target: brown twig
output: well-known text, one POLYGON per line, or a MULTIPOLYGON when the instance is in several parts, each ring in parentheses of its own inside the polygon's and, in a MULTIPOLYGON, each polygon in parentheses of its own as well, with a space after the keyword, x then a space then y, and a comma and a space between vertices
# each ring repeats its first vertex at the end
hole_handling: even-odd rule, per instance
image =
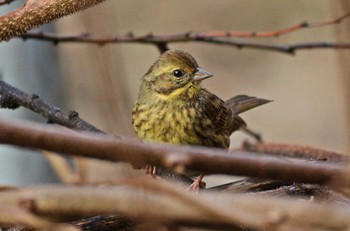
POLYGON ((343 179, 340 183, 344 186, 350 185, 350 178, 344 178, 344 174, 348 174, 348 168, 340 164, 330 163, 310 163, 302 161, 290 161, 287 159, 245 152, 228 152, 223 150, 200 147, 180 146, 157 144, 142 143, 135 140, 121 139, 117 139, 107 136, 95 136, 86 134, 72 133, 68 133, 63 130, 37 124, 29 123, 17 123, 6 121, 0 121, 0 143, 43 149, 58 152, 113 161, 121 161, 128 162, 137 167, 142 167, 148 165, 163 167, 169 169, 173 169, 178 172, 183 172, 186 170, 191 170, 215 174, 222 174, 243 175, 264 178, 276 179, 289 182, 294 182, 315 183, 324 184, 338 177, 343 179))
POLYGON ((156 35, 150 34, 139 36, 135 36, 131 34, 102 37, 95 37, 86 33, 74 35, 57 35, 52 33, 34 32, 29 32, 18 37, 25 39, 34 39, 56 43, 54 44, 72 42, 87 43, 101 45, 120 43, 136 43, 151 44, 157 46, 160 51, 163 52, 168 48, 163 44, 186 42, 198 42, 215 44, 220 45, 232 46, 238 48, 247 48, 263 50, 274 51, 289 54, 294 54, 297 50, 314 49, 350 49, 350 43, 320 42, 300 43, 296 44, 274 45, 243 41, 239 41, 217 37, 212 37, 194 36, 189 33, 184 33, 168 35, 156 35))
POLYGON ((304 43, 292 44, 276 45, 272 45, 260 43, 256 43, 241 41, 237 41, 218 39, 205 39, 200 42, 215 43, 213 44, 232 46, 238 48, 250 48, 254 49, 270 51, 274 51, 286 54, 293 55, 294 55, 296 51, 300 50, 313 49, 350 49, 350 43, 346 43, 322 42, 314 42, 304 43))
POLYGON ((87 0, 83 1, 71 0, 27 0, 25 4, 20 8, 3 16, 0 17, 0 41, 7 40, 12 37, 20 35, 24 33, 33 28, 52 21, 61 17, 68 15, 95 5, 104 1, 105 0, 87 0))
POLYGON ((250 152, 254 152, 279 156, 304 159, 308 160, 327 161, 349 161, 350 157, 346 155, 344 155, 337 153, 316 148, 308 146, 304 146, 292 144, 287 144, 269 143, 263 142, 265 143, 252 143, 245 141, 242 146, 242 150, 250 152))
POLYGON ((89 131, 93 132, 106 134, 106 133, 80 118, 77 112, 71 111, 67 113, 60 109, 51 105, 43 100, 37 95, 33 94, 32 95, 25 93, 1 80, 0 81, 0 108, 16 109, 20 106, 25 107, 41 115, 48 120, 49 123, 54 123, 62 125, 68 128, 84 131, 89 131))
POLYGON ((243 31, 215 31, 199 33, 198 34, 199 37, 207 37, 205 38, 212 37, 247 37, 249 38, 254 37, 261 38, 272 37, 276 37, 297 31, 302 29, 315 28, 330 25, 342 23, 340 22, 350 16, 350 11, 343 15, 334 19, 325 21, 317 22, 310 23, 306 21, 299 24, 278 30, 268 31, 255 32, 243 31))
POLYGON ((3 0, 1 1, 0 2, 0 6, 3 5, 9 4, 14 1, 16 0, 3 0))

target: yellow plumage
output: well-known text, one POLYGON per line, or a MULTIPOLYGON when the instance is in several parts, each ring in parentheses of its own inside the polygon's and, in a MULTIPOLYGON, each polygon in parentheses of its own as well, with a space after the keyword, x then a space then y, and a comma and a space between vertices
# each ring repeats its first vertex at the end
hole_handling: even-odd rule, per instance
MULTIPOLYGON (((216 96, 200 86, 201 81, 212 76, 210 73, 200 68, 194 58, 189 54, 183 51, 175 50, 170 50, 161 55, 159 59, 153 64, 143 78, 137 101, 133 108, 132 117, 133 127, 138 137, 144 141, 188 145, 198 145, 222 148, 228 148, 230 143, 230 134, 246 124, 238 115, 240 113, 268 102, 267 100, 241 95, 232 98, 225 102, 216 96)), ((197 190, 204 185, 202 181, 203 175, 202 173, 188 189, 199 191, 197 190)), ((155 167, 151 171, 147 168, 151 174, 156 174, 155 167)))
MULTIPOLYGON (((191 55, 185 52, 177 50, 172 50, 163 54, 151 67, 144 77, 140 89, 138 98, 133 110, 132 116, 133 126, 136 133, 139 138, 146 141, 161 142, 176 144, 200 145, 224 148, 229 148, 229 136, 236 130, 245 125, 244 121, 231 108, 227 107, 224 101, 200 86, 200 82, 204 79, 213 76, 199 67, 197 63, 191 55)), ((242 100, 255 99, 255 106, 261 105, 261 99, 249 97, 243 97, 242 100)))

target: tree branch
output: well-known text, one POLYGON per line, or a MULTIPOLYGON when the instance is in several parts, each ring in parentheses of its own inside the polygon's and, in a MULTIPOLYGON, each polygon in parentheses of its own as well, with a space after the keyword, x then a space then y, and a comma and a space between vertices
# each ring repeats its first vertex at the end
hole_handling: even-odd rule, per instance
POLYGON ((106 134, 106 133, 80 118, 77 112, 71 111, 67 113, 60 109, 51 105, 43 100, 37 95, 34 94, 30 95, 0 80, 0 108, 16 109, 20 106, 25 107, 41 115, 48 120, 49 123, 54 123, 62 125, 69 128, 83 131, 87 131, 106 134))
POLYGON ((256 43, 241 41, 237 41, 218 39, 207 39, 200 41, 206 43, 211 43, 221 45, 232 46, 238 48, 249 48, 261 50, 272 51, 292 55, 294 55, 296 51, 300 50, 313 49, 350 49, 350 43, 345 43, 347 42, 342 43, 328 42, 320 41, 322 42, 312 42, 306 43, 290 44, 276 45, 272 45, 261 43, 256 43))
POLYGON ((349 161, 350 157, 348 155, 344 155, 337 153, 316 148, 308 146, 304 146, 292 144, 287 144, 269 143, 263 142, 265 143, 252 143, 245 141, 243 145, 241 150, 249 152, 254 152, 258 153, 269 154, 277 156, 282 156, 294 158, 299 158, 308 160, 329 161, 341 162, 342 161, 349 161))
POLYGON ((87 216, 97 214, 124 214, 130 217, 135 217, 137 223, 145 222, 161 223, 200 227, 230 227, 234 231, 240 226, 262 230, 329 230, 340 231, 350 228, 350 210, 348 205, 329 202, 321 202, 313 203, 309 201, 271 197, 266 195, 252 194, 232 194, 203 192, 197 195, 191 194, 167 182, 145 181, 133 181, 115 186, 101 187, 81 186, 50 186, 34 187, 14 192, 0 192, 0 204, 8 206, 19 207, 40 216, 59 218, 64 220, 81 215, 87 216), (150 209, 156 205, 158 209, 150 209), (306 220, 304 214, 309 215, 306 220))
POLYGON ((0 2, 0 6, 3 5, 9 4, 15 0, 3 0, 1 1, 0 2))
POLYGON ((154 45, 162 52, 167 49, 166 44, 170 43, 191 42, 198 42, 228 46, 232 46, 238 48, 247 48, 279 52, 287 54, 294 54, 297 50, 314 49, 350 49, 350 43, 320 42, 301 43, 295 44, 272 45, 263 43, 259 43, 243 41, 239 41, 209 36, 198 36, 189 32, 190 33, 185 33, 165 35, 158 35, 148 34, 140 36, 135 36, 131 34, 123 35, 118 35, 102 37, 96 37, 86 33, 71 35, 58 35, 46 32, 29 32, 18 37, 25 39, 34 39, 52 42, 55 44, 73 42, 94 44, 101 45, 121 43, 133 43, 150 44, 154 45))
POLYGON ((219 149, 185 146, 176 146, 172 145, 143 143, 135 140, 123 139, 117 139, 110 137, 67 132, 63 130, 46 126, 30 123, 21 123, 21 124, 0 120, 0 126, 1 130, 0 137, 0 142, 4 144, 9 144, 42 149, 74 155, 78 155, 112 161, 119 161, 128 162, 137 167, 142 167, 148 165, 163 167, 167 169, 172 169, 180 173, 190 170, 198 171, 206 173, 240 175, 274 179, 290 182, 294 182, 315 183, 324 184, 336 178, 342 179, 341 183, 343 187, 350 185, 350 178, 345 178, 344 175, 348 174, 348 168, 340 164, 330 163, 308 163, 304 161, 292 161, 282 158, 274 158, 270 156, 245 152, 229 152, 219 149))
POLYGON ((75 0, 27 0, 25 4, 20 8, 12 12, 0 17, 0 41, 7 40, 12 37, 20 35, 24 33, 33 28, 52 21, 59 18, 76 12, 87 8, 95 5, 104 1, 105 0, 87 0, 83 1, 75 0))
POLYGON ((343 15, 334 19, 325 21, 315 22, 310 23, 306 21, 299 24, 278 30, 268 31, 253 32, 247 31, 212 31, 208 32, 198 33, 199 36, 206 37, 246 37, 250 38, 255 37, 257 38, 276 37, 287 34, 303 29, 307 29, 327 26, 329 25, 338 24, 342 22, 342 21, 350 16, 350 11, 343 15))

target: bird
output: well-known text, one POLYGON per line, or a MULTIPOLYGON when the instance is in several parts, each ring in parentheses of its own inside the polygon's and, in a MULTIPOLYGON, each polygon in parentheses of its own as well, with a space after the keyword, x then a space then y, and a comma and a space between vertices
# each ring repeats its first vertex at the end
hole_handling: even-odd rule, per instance
MULTIPOLYGON (((211 73, 199 66, 195 58, 187 52, 180 50, 168 50, 162 54, 153 64, 142 78, 142 82, 139 90, 138 97, 132 111, 132 122, 133 128, 138 138, 146 142, 168 143, 178 145, 195 145, 219 148, 228 149, 230 144, 230 135, 241 128, 246 127, 246 123, 238 114, 269 102, 269 100, 243 95, 239 95, 225 101, 201 86, 201 82, 206 79, 213 77, 211 73)), ((202 180, 205 174, 201 173, 194 181, 188 189, 198 192, 198 189, 206 185, 202 180)), ((156 167, 146 166, 146 173, 150 173, 153 177, 156 173, 156 167)))

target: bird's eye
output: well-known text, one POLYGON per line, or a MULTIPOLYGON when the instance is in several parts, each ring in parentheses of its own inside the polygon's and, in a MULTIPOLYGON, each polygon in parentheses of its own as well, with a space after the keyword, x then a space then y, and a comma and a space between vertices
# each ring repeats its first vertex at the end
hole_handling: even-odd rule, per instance
POLYGON ((177 69, 173 71, 173 75, 178 78, 183 76, 184 74, 182 70, 178 69, 177 69))

